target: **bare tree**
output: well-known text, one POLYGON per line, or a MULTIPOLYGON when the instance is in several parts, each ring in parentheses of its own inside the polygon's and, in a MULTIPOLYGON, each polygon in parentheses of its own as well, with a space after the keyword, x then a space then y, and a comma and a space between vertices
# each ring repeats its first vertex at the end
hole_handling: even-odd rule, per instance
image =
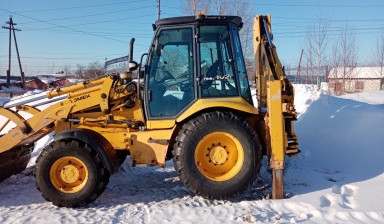
POLYGON ((86 78, 85 77, 85 70, 86 70, 84 65, 78 64, 76 66, 76 70, 74 72, 76 76, 80 79, 86 78))
POLYGON ((317 85, 320 88, 320 78, 321 74, 325 73, 324 69, 327 65, 327 60, 326 55, 329 24, 326 20, 318 19, 316 23, 308 27, 306 34, 306 55, 306 59, 309 63, 310 66, 311 84, 313 84, 313 77, 316 73, 317 85))
POLYGON ((103 65, 100 63, 96 61, 97 62, 93 62, 89 63, 85 72, 85 78, 90 79, 95 79, 100 77, 104 75, 105 74, 105 70, 103 65))
POLYGON ((377 43, 375 55, 374 62, 375 66, 379 67, 378 68, 377 72, 376 70, 377 75, 381 78, 380 87, 380 89, 384 89, 384 34, 379 41, 377 43))
POLYGON ((229 15, 232 10, 231 9, 233 8, 235 1, 227 0, 212 0, 212 5, 213 3, 215 13, 213 14, 222 15, 229 15))
POLYGON ((64 65, 63 69, 63 73, 67 76, 67 75, 71 74, 72 70, 71 72, 71 68, 70 65, 64 65))
POLYGON ((247 73, 251 84, 255 83, 255 65, 254 61, 253 40, 253 20, 256 14, 253 6, 250 1, 246 0, 233 0, 232 2, 234 15, 241 16, 244 24, 242 28, 239 32, 242 47, 246 66, 247 73))
POLYGON ((355 92, 356 90, 354 83, 352 81, 354 75, 354 71, 357 65, 357 61, 358 59, 356 43, 355 38, 355 34, 347 23, 340 32, 338 39, 333 47, 332 54, 332 67, 333 69, 332 78, 335 78, 337 80, 341 80, 341 86, 340 90, 335 94, 344 94, 347 92, 355 92))
POLYGON ((209 13, 210 0, 187 0, 182 2, 182 8, 185 14, 186 13, 187 15, 191 15, 195 16, 202 11, 206 12, 204 13, 209 13))
POLYGON ((107 71, 105 72, 110 73, 114 73, 121 74, 119 73, 126 72, 128 69, 128 62, 122 62, 114 64, 108 66, 107 71))
POLYGON ((307 78, 310 78, 310 82, 313 86, 313 73, 314 59, 313 55, 315 47, 314 48, 313 33, 309 31, 306 34, 306 49, 305 58, 307 62, 307 78))

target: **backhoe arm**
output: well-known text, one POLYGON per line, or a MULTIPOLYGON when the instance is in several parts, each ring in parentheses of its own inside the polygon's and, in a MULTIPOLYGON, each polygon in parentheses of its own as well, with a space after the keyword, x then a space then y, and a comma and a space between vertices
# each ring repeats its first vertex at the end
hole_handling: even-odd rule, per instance
POLYGON ((283 184, 283 174, 285 155, 295 156, 299 153, 297 136, 295 135, 293 127, 293 121, 296 120, 296 113, 294 105, 294 88, 284 73, 284 70, 280 62, 273 40, 273 36, 271 30, 271 19, 270 15, 266 16, 257 15, 254 20, 254 49, 256 72, 256 84, 257 90, 258 110, 264 114, 266 134, 265 138, 267 153, 270 159, 270 165, 273 171, 272 198, 276 199, 280 199, 284 197, 283 184))

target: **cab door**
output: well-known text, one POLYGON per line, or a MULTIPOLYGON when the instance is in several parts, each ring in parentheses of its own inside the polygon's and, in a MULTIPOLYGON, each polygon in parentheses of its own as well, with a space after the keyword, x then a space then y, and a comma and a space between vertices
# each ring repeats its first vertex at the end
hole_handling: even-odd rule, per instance
POLYGON ((150 55, 149 62, 149 71, 146 76, 145 85, 146 115, 149 120, 158 119, 170 119, 175 118, 195 100, 194 58, 195 46, 193 35, 194 35, 193 25, 189 27, 161 29, 158 31, 153 44, 154 47, 150 55))

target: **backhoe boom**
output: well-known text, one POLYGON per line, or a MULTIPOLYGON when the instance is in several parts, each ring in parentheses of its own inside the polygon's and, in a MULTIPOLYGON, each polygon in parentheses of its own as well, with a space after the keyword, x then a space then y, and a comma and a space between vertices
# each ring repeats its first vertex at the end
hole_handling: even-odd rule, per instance
POLYGON ((256 84, 257 90, 258 110, 265 113, 264 117, 266 133, 265 139, 267 151, 267 154, 270 158, 270 166, 272 170, 273 181, 272 186, 272 198, 276 199, 280 199, 284 197, 283 184, 283 175, 285 155, 295 156, 299 153, 298 146, 298 139, 294 132, 293 121, 296 120, 296 112, 294 106, 294 88, 284 73, 284 70, 278 57, 275 45, 273 43, 273 36, 271 30, 271 19, 270 15, 266 16, 257 15, 254 20, 254 47, 256 71, 256 84))

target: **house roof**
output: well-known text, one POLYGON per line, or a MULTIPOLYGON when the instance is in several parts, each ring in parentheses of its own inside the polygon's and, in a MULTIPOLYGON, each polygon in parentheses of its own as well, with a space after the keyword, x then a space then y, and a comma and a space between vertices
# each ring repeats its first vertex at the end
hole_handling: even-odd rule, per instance
POLYGON ((382 74, 380 74, 380 67, 355 67, 352 71, 351 68, 346 68, 345 76, 343 70, 345 70, 341 67, 337 68, 332 68, 327 78, 340 79, 344 77, 350 79, 377 79, 384 78, 384 69, 382 74))

